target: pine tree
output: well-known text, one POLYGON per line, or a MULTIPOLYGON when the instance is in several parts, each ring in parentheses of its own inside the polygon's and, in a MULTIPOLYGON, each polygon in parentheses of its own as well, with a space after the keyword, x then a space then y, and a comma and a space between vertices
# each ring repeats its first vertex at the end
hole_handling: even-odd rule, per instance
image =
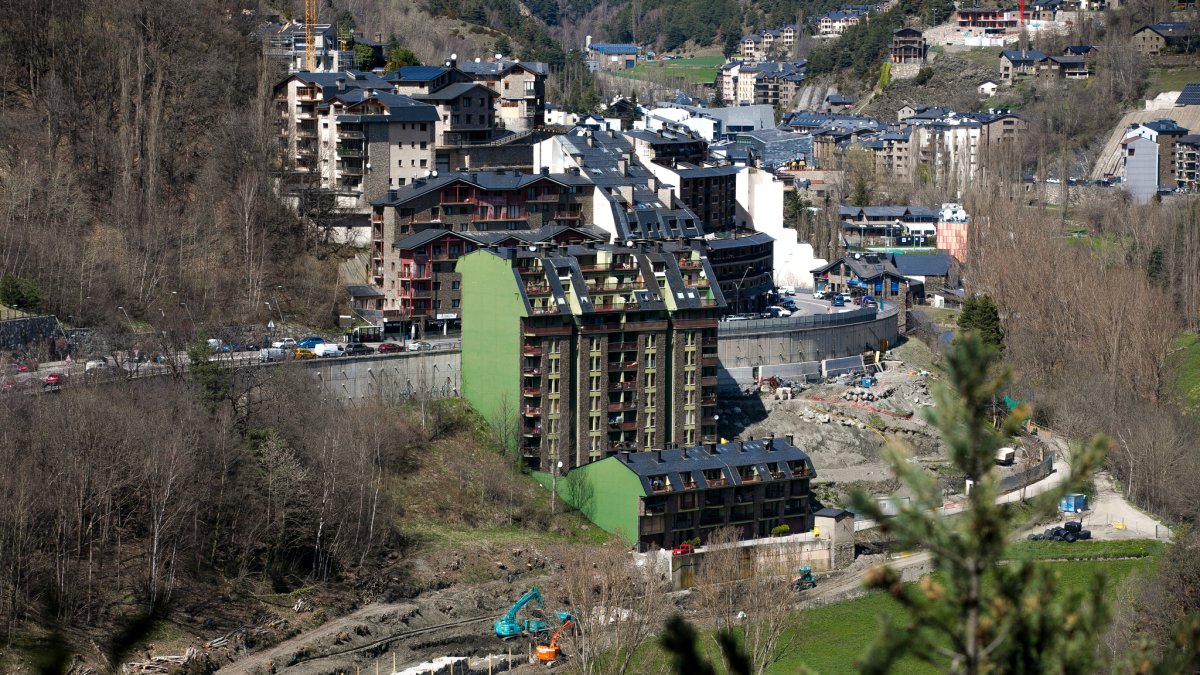
MULTIPOLYGON (((902 626, 885 621, 882 635, 859 664, 863 673, 886 673, 906 654, 949 671, 974 675, 983 672, 1026 673, 1096 672, 1100 666, 1096 642, 1108 620, 1103 578, 1098 576, 1086 591, 1057 592, 1057 575, 1052 567, 1028 562, 1001 563, 1010 534, 1028 522, 1015 522, 1006 506, 996 504, 999 483, 993 467, 997 450, 1010 442, 1029 410, 1023 405, 1012 411, 996 431, 987 408, 1008 383, 1008 372, 999 362, 998 352, 971 330, 959 337, 947 355, 948 385, 935 391, 936 405, 926 410, 926 417, 941 433, 951 465, 971 483, 965 514, 947 519, 934 512, 944 502, 936 481, 925 469, 909 463, 907 450, 897 441, 886 446, 885 455, 895 474, 907 488, 912 501, 895 516, 885 518, 880 505, 861 492, 852 496, 853 507, 880 521, 884 535, 895 539, 901 547, 923 547, 932 552, 937 573, 914 585, 903 584, 895 571, 883 565, 868 572, 867 586, 889 591, 908 612, 902 626)), ((1037 518, 1055 513, 1060 496, 1078 490, 1101 462, 1109 443, 1100 437, 1082 445, 1072 456, 1066 480, 1033 500, 1037 518)))
POLYGON ((1004 350, 1004 333, 1000 322, 998 310, 993 300, 986 294, 977 295, 973 294, 965 300, 957 323, 961 331, 973 331, 979 334, 985 343, 1002 354, 1004 350))

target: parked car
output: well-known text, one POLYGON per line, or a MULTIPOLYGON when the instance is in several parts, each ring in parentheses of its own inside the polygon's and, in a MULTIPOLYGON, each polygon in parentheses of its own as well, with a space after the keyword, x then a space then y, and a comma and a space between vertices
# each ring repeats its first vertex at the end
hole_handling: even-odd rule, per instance
POLYGON ((855 297, 854 304, 861 306, 867 306, 867 302, 874 303, 874 297, 867 295, 855 297))
POLYGON ((260 357, 260 362, 280 362, 285 360, 287 355, 287 350, 277 347, 272 347, 260 350, 259 359, 260 357))
POLYGON ((694 548, 692 544, 688 543, 683 543, 672 549, 672 555, 677 556, 694 554, 694 548))
POLYGON ((345 349, 343 345, 336 343, 323 343, 315 345, 312 349, 317 356, 323 358, 333 358, 345 356, 345 349))
POLYGON ((272 343, 272 348, 287 349, 293 349, 297 347, 297 341, 293 338, 289 337, 272 343))
POLYGON ((845 305, 845 297, 841 294, 833 296, 831 301, 831 305, 835 307, 841 307, 845 305))
POLYGON ((428 342, 420 341, 412 341, 407 344, 407 351, 426 351, 434 349, 434 345, 428 342))
POLYGON ((831 292, 827 290, 815 290, 813 294, 813 298, 817 300, 823 300, 831 298, 831 292))
POLYGON ((786 298, 778 304, 788 310, 794 313, 798 311, 798 307, 795 302, 795 301, 789 298, 786 298))
POLYGON ((401 352, 405 350, 400 344, 388 342, 379 345, 377 352, 382 354, 387 353, 401 352))
POLYGON ((62 384, 64 377, 60 372, 50 372, 43 380, 44 386, 50 387, 62 384))
POLYGON ((375 349, 368 345, 360 343, 352 343, 346 347, 345 352, 347 356, 369 355, 375 353, 375 349))
POLYGON ((325 340, 318 336, 312 336, 296 341, 296 346, 311 349, 320 344, 324 344, 325 340))
POLYGON ((766 308, 766 314, 773 318, 790 317, 792 312, 780 306, 771 306, 766 308))
POLYGON ((316 353, 311 349, 304 347, 297 347, 294 352, 294 358, 301 360, 317 359, 316 353))

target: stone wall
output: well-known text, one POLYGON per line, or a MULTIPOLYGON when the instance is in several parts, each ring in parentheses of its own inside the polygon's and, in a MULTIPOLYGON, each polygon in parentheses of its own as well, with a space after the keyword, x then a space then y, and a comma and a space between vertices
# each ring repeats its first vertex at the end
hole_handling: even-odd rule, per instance
POLYGON ((371 399, 380 399, 398 401, 420 395, 436 398, 454 397, 460 395, 461 379, 461 352, 457 350, 446 350, 342 359, 319 359, 305 363, 316 380, 323 400, 346 404, 371 399))

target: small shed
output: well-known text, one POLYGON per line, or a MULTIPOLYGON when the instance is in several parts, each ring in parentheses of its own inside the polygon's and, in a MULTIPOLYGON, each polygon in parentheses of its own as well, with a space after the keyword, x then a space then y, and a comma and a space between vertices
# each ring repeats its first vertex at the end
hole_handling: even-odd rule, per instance
POLYGON ((1060 501, 1060 511, 1067 513, 1078 513, 1087 510, 1087 496, 1083 494, 1071 494, 1063 497, 1060 501))

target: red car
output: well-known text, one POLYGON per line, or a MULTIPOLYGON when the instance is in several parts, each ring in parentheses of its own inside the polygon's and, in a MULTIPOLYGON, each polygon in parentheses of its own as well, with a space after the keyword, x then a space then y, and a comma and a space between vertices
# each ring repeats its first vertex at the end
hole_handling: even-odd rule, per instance
POLYGON ((694 553, 694 548, 692 544, 684 543, 672 549, 672 554, 673 556, 689 555, 694 553))
POLYGON ((381 343, 376 350, 379 353, 384 353, 401 352, 405 350, 399 343, 381 343))
POLYGON ((43 380, 44 386, 56 386, 61 384, 63 379, 64 379, 60 372, 50 372, 43 380))

